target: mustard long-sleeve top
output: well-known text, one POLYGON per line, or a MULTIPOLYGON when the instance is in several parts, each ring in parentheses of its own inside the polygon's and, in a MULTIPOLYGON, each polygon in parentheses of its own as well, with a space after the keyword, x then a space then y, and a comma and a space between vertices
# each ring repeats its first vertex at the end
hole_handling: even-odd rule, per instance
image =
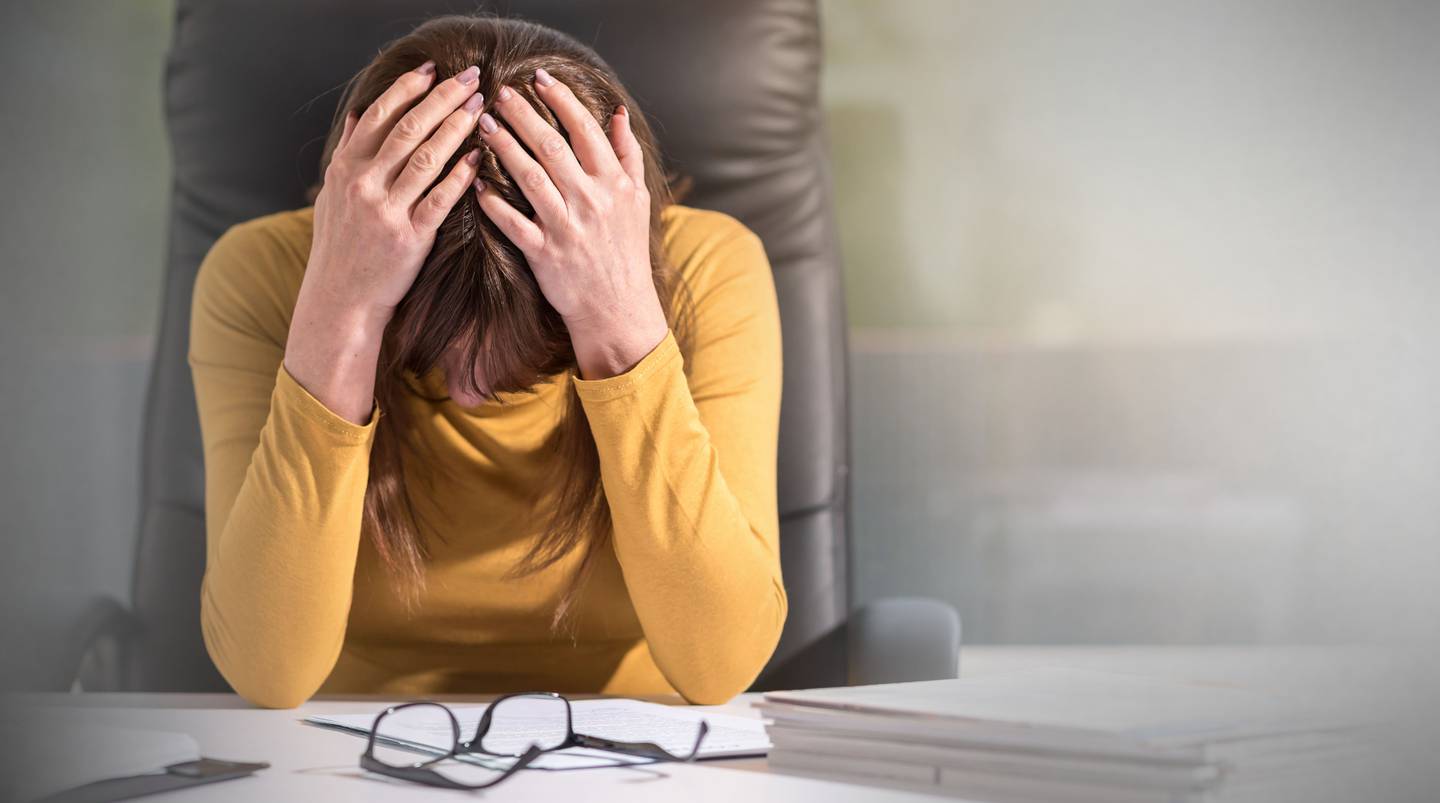
MULTIPOLYGON (((378 692, 404 698, 432 693, 543 690, 644 695, 676 692, 694 703, 720 703, 749 686, 774 650, 788 609, 779 562, 776 469, 781 370, 779 314, 770 266, 759 237, 729 215, 676 205, 664 211, 664 246, 694 296, 693 349, 683 357, 672 333, 624 375, 590 381, 563 374, 479 408, 409 398, 410 436, 429 448, 427 480, 410 488, 431 555, 419 604, 409 609, 360 528, 369 457, 380 409, 362 426, 339 417, 306 391, 283 367, 284 345, 313 237, 313 207, 265 216, 232 227, 215 243, 200 267, 193 299, 190 354, 204 444, 206 478, 207 562, 200 600, 204 641, 217 668, 238 693, 259 706, 293 707, 317 692, 378 692), (545 521, 526 507, 528 494, 551 458, 543 446, 573 382, 596 441, 615 534, 578 597, 574 636, 551 633, 551 614, 579 564, 580 550, 537 574, 513 581, 503 577, 538 537, 545 521)), ((443 398, 443 376, 421 379, 443 398)))

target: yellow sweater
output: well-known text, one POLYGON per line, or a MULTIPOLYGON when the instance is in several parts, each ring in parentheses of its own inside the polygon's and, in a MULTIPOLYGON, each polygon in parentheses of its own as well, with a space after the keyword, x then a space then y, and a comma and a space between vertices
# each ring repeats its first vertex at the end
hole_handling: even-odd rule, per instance
POLYGON ((360 527, 376 415, 363 427, 337 416, 302 388, 283 367, 284 344, 311 245, 313 207, 266 216, 232 227, 216 242, 200 268, 193 300, 190 355, 206 456, 207 564, 200 603, 205 644, 218 669, 239 694, 262 707, 292 707, 318 692, 377 692, 401 698, 436 693, 546 690, 644 695, 677 692, 692 703, 719 703, 748 687, 774 650, 787 610, 778 551, 776 460, 781 379, 780 324, 770 265, 758 236, 724 213, 674 206, 664 212, 666 251, 685 278, 695 302, 693 355, 683 358, 671 333, 629 373, 592 382, 563 374, 538 385, 535 394, 507 394, 505 402, 473 409, 410 398, 413 436, 432 448, 433 481, 410 487, 431 551, 425 590, 410 614, 360 527), (526 493, 542 476, 549 456, 542 448, 569 383, 575 385, 599 449, 603 487, 612 513, 614 537, 578 598, 575 638, 550 633, 550 616, 579 563, 579 551, 540 573, 516 581, 503 578, 544 526, 525 506, 526 493))

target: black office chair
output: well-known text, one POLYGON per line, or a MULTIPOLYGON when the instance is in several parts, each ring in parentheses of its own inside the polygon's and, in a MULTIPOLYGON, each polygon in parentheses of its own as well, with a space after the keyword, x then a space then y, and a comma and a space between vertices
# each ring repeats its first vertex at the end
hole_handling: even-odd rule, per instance
MULTIPOLYGON (((773 265, 783 322, 785 371, 779 461, 782 563, 790 605, 784 636, 756 688, 802 687, 954 677, 958 669, 959 619, 947 604, 915 599, 881 601, 850 615, 847 522, 848 461, 845 318, 819 87, 821 47, 815 0, 585 3, 542 1, 482 4, 487 11, 518 15, 567 31, 594 48, 614 66, 654 123, 669 162, 696 182, 686 204, 729 212, 761 235, 773 265)), ((78 676, 82 688, 169 691, 226 690, 202 643, 199 592, 205 559, 204 479, 201 442, 187 361, 190 301, 196 270, 211 244, 233 223, 306 204, 303 192, 317 177, 321 144, 344 81, 371 58, 380 45, 436 14, 474 11, 474 3, 403 0, 284 1, 180 0, 164 80, 174 173, 173 206, 161 322, 145 420, 142 511, 131 608, 101 599, 87 612, 59 675, 61 688, 78 676)))

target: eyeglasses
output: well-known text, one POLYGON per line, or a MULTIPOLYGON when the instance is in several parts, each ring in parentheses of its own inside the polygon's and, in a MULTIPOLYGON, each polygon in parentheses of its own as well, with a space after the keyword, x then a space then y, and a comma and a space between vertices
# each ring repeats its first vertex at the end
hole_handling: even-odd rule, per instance
POLYGON ((360 764, 363 769, 390 777, 451 789, 482 789, 500 784, 547 753, 577 746, 662 761, 694 761, 709 727, 702 720, 692 747, 687 754, 675 754, 652 742, 624 742, 574 732, 571 702, 560 694, 548 692, 523 692, 501 696, 485 707, 472 738, 462 740, 461 721, 449 707, 432 701, 411 702, 387 708, 376 717, 360 764), (484 756, 496 760, 441 763, 468 756, 484 756), (476 764, 490 771, 488 777, 472 778, 476 764), (416 751, 432 754, 417 762, 416 751))

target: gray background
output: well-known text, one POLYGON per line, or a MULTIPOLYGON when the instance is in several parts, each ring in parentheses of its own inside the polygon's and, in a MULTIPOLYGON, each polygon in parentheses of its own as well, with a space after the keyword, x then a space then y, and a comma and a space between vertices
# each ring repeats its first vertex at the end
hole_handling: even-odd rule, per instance
MULTIPOLYGON (((1440 16, 1431 2, 1002 2, 825 0, 827 102, 837 174, 852 328, 856 600, 924 593, 959 607, 969 643, 1178 643, 1328 641, 1432 633, 1440 400, 1433 307, 1440 294, 1439 117, 1432 81, 1440 72, 1440 16)), ((166 0, 0 3, 0 94, 5 200, 0 222, 0 378, 0 514, 7 547, 0 592, 13 667, 6 682, 28 683, 26 655, 47 648, 55 634, 27 631, 28 613, 104 591, 126 597, 135 525, 140 411, 156 314, 169 180, 159 89, 172 8, 166 0)))

